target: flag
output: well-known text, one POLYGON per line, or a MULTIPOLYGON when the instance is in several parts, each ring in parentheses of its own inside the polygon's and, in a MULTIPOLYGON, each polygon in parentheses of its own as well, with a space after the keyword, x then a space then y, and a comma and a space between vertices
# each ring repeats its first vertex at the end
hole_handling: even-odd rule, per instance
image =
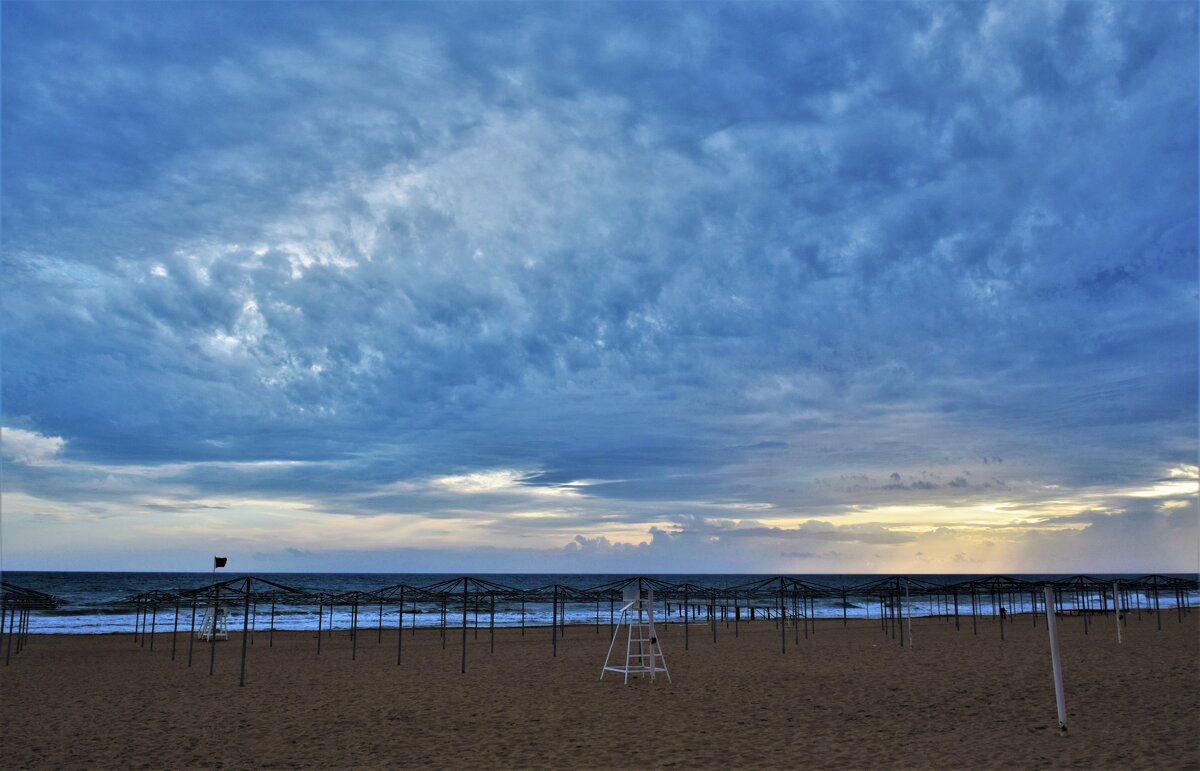
POLYGON ((222 568, 226 566, 227 562, 227 557, 214 557, 214 570, 218 568, 222 568))

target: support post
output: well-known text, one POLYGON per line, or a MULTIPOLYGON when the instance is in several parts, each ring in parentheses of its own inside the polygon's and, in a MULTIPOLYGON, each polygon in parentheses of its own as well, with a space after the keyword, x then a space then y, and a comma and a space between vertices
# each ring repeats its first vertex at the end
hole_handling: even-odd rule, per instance
POLYGON ((1067 718, 1062 677, 1059 643, 1052 587, 1046 586, 1045 591, 1047 610, 1047 624, 1050 643, 1057 712, 1060 734, 1065 735, 1067 731, 1067 718))
POLYGON ((463 600, 462 623, 462 640, 461 663, 461 673, 465 675, 466 663, 467 641, 467 625, 468 603, 468 582, 465 578, 463 581, 463 600))
POLYGON ((180 604, 177 598, 175 606, 174 620, 173 624, 171 661, 175 660, 177 644, 177 636, 180 604))
POLYGON ((1157 584, 1157 577, 1153 578, 1154 594, 1154 604, 1157 620, 1157 628, 1161 633, 1162 627, 1161 610, 1159 596, 1159 592, 1157 584))
POLYGON ((220 591, 220 587, 218 584, 214 589, 211 621, 212 625, 210 632, 210 670, 209 675, 212 676, 215 671, 215 661, 217 621, 220 608, 219 603, 220 591))
POLYGON ((913 649, 912 624, 912 609, 909 583, 906 581, 905 591, 906 603, 908 607, 907 621, 908 627, 908 640, 910 650, 913 649))
POLYGON ((779 599, 780 621, 779 626, 781 633, 781 654, 786 654, 786 612, 784 592, 784 579, 780 578, 779 599))
POLYGON ((1120 596, 1118 584, 1114 581, 1113 585, 1114 601, 1114 617, 1116 621, 1117 635, 1118 643, 1122 644, 1122 631, 1121 624, 1123 614, 1121 610, 1120 596))
POLYGON ((246 579, 245 588, 245 598, 243 618, 243 629, 240 672, 239 683, 239 687, 244 687, 249 629, 251 597, 251 592, 250 579, 246 579))
POLYGON ((398 634, 397 657, 397 666, 401 664, 402 651, 403 629, 404 590, 404 586, 401 586, 398 610, 398 619, 397 630, 398 634))
POLYGON ((688 602, 688 590, 685 588, 682 608, 684 621, 685 643, 685 650, 688 650, 689 646, 689 628, 690 606, 688 602))
POLYGON ((9 622, 9 628, 8 632, 5 659, 5 665, 8 665, 11 657, 12 649, 12 641, 14 629, 14 621, 17 614, 17 609, 14 607, 10 612, 8 620, 9 622))
POLYGON ((352 650, 352 660, 356 660, 357 644, 358 635, 357 634, 358 600, 358 596, 356 591, 352 604, 351 611, 351 628, 352 650))
POLYGON ((192 665, 195 634, 195 625, 196 609, 197 601, 194 595, 192 599, 191 616, 189 631, 188 660, 187 665, 190 669, 192 665))

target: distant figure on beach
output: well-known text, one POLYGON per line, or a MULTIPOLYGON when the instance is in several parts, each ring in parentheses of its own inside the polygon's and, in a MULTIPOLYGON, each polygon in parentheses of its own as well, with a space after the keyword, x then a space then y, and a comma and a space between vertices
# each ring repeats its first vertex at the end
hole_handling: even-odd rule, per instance
POLYGON ((1006 620, 1007 614, 1006 608, 1002 606, 999 611, 1000 617, 1002 621, 1006 620))

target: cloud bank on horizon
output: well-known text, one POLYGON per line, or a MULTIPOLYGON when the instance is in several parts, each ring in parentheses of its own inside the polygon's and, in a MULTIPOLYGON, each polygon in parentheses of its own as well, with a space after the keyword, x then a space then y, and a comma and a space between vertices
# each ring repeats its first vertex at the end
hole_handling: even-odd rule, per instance
POLYGON ((244 569, 904 572, 1198 570, 1197 18, 1194 2, 1148 4, 337 4, 6 4, 3 8, 3 557, 6 568, 189 569, 228 551, 244 569))

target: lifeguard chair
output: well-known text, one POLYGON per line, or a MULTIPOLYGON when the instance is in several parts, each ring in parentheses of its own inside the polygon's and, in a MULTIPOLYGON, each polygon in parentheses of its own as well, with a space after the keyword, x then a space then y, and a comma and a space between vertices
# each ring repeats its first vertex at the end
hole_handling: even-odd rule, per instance
POLYGON ((207 605, 200 627, 196 633, 198 639, 203 641, 218 640, 228 640, 228 615, 225 607, 214 605, 207 605))
POLYGON ((652 588, 641 589, 640 583, 631 583, 623 589, 623 604, 619 621, 615 628, 600 678, 610 671, 623 674, 626 685, 631 674, 648 674, 653 682, 657 673, 664 673, 670 683, 670 675, 660 645, 654 622, 654 597, 652 588), (625 625, 627 642, 625 661, 623 667, 612 662, 612 656, 621 627, 625 625))

